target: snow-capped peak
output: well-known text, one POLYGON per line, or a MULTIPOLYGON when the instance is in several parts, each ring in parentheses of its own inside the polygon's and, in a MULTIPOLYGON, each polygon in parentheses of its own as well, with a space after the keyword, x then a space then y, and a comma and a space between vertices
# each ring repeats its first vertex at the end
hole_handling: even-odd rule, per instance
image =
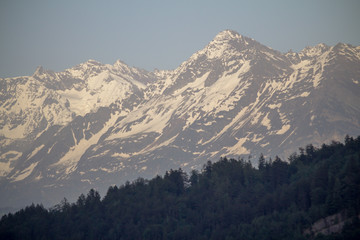
POLYGON ((90 60, 87 61, 77 65, 71 68, 66 70, 66 72, 68 72, 75 78, 85 79, 89 77, 91 75, 96 75, 100 72, 102 71, 100 70, 106 67, 101 63, 95 60, 90 59, 90 60))
POLYGON ((248 46, 252 45, 255 41, 254 39, 241 35, 235 31, 231 30, 226 30, 217 34, 213 40, 208 44, 210 45, 219 44, 221 45, 226 44, 230 46, 234 47, 238 49, 245 48, 248 46))
POLYGON ((103 66, 103 64, 95 60, 91 59, 90 59, 85 62, 79 64, 72 68, 72 69, 76 69, 78 70, 83 69, 81 70, 93 69, 98 68, 103 66))
POLYGON ((89 59, 89 60, 84 63, 84 64, 89 65, 103 65, 103 64, 93 59, 89 59))
POLYGON ((119 71, 123 73, 130 73, 131 71, 131 66, 130 68, 127 64, 120 60, 117 60, 113 65, 113 69, 117 71, 119 71))
POLYGON ((235 52, 235 53, 242 50, 249 48, 253 46, 255 42, 256 41, 252 39, 241 35, 235 31, 230 30, 226 30, 217 34, 215 37, 202 51, 198 52, 200 54, 205 54, 210 59, 218 58, 229 54, 230 55, 235 52))
POLYGON ((236 39, 241 39, 244 37, 235 31, 231 30, 224 30, 217 34, 213 40, 214 41, 222 41, 236 39))
POLYGON ((303 54, 309 57, 312 57, 319 56, 325 52, 325 51, 329 50, 330 47, 323 43, 321 43, 317 45, 312 47, 307 47, 301 51, 301 54, 303 54))

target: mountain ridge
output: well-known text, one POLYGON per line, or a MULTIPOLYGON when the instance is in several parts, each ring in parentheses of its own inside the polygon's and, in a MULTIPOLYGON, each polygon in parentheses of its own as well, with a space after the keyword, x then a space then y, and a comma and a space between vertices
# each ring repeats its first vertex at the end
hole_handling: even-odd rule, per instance
POLYGON ((5 206, 24 205, 24 198, 52 202, 51 198, 63 197, 62 191, 68 192, 68 199, 91 187, 102 189, 112 184, 134 179, 140 175, 150 178, 166 169, 182 167, 186 170, 199 169, 208 159, 218 159, 223 156, 248 156, 254 163, 261 152, 267 157, 278 155, 283 158, 296 151, 297 147, 308 143, 321 144, 330 139, 341 140, 347 134, 360 136, 359 109, 360 95, 360 48, 345 44, 330 46, 320 44, 297 53, 281 53, 235 32, 226 30, 221 32, 201 50, 195 53, 176 69, 150 72, 127 65, 119 59, 112 65, 90 60, 58 73, 38 68, 33 76, 1 79, 0 118, 0 174, 0 191, 8 193, 8 197, 0 197, 0 204, 5 206), (36 193, 30 193, 26 189, 31 189, 36 193))

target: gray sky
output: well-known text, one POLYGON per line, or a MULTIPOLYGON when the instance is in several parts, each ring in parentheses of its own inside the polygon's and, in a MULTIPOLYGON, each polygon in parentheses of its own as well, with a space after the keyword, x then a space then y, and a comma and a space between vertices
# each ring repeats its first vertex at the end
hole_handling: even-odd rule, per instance
POLYGON ((232 29, 243 35, 253 38, 263 44, 285 53, 290 49, 297 52, 307 46, 312 46, 322 42, 329 45, 334 45, 339 42, 360 45, 360 0, 285 0, 281 1, 271 0, 258 1, 222 0, 217 1, 207 0, 162 0, 121 0, 116 1, 68 0, 0 0, 0 77, 8 77, 33 74, 37 66, 41 65, 48 69, 60 71, 91 59, 106 63, 112 64, 119 59, 130 65, 150 70, 155 69, 174 69, 194 53, 204 47, 219 32, 226 29, 232 29))

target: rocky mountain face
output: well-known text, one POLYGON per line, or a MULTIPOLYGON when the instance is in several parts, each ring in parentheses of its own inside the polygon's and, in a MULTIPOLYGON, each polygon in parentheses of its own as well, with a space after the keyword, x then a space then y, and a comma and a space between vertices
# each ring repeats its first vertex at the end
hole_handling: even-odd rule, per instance
POLYGON ((290 52, 283 54, 235 32, 227 30, 220 33, 203 49, 194 54, 175 70, 149 72, 128 66, 119 60, 113 65, 105 65, 92 60, 58 73, 38 68, 33 76, 0 79, 0 207, 21 207, 32 202, 42 202, 47 206, 57 203, 64 197, 72 201, 81 193, 87 192, 92 187, 104 193, 110 185, 124 183, 140 177, 150 178, 167 170, 181 168, 187 171, 201 168, 207 160, 217 161, 221 156, 237 157, 244 156, 256 164, 261 152, 267 157, 278 155, 284 159, 300 147, 310 143, 316 145, 333 140, 342 140, 346 134, 354 136, 360 135, 360 48, 340 43, 335 46, 318 45, 314 47, 308 47, 298 53, 290 52))

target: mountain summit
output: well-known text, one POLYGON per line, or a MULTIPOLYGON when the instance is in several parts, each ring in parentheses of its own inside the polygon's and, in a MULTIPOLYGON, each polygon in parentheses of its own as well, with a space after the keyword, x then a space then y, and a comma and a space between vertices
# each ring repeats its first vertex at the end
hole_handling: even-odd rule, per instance
POLYGON ((213 40, 211 41, 210 45, 213 44, 220 44, 218 45, 226 44, 231 45, 235 47, 245 47, 251 44, 252 43, 256 41, 252 39, 239 34, 239 33, 236 32, 231 30, 226 30, 217 34, 213 40))
POLYGON ((167 170, 181 168, 187 171, 200 168, 209 160, 216 160, 223 156, 233 157, 244 156, 256 163, 261 152, 267 157, 279 156, 285 159, 299 147, 309 143, 320 144, 331 139, 340 140, 347 134, 360 136, 360 48, 345 44, 330 46, 322 44, 306 48, 298 53, 291 52, 283 54, 229 29, 220 33, 201 50, 195 53, 175 70, 150 72, 129 66, 118 60, 113 65, 104 64, 91 60, 60 72, 55 72, 38 69, 33 76, 1 79, 0 97, 0 177, 0 206, 17 207, 40 201, 47 205, 56 204, 64 195, 70 200, 91 188, 96 188, 104 193, 109 185, 122 183, 133 180, 140 176, 150 178, 167 170))
POLYGON ((213 59, 213 58, 224 57, 235 54, 238 52, 253 48, 261 45, 251 38, 245 37, 234 31, 229 30, 225 30, 216 35, 214 39, 201 51, 198 53, 206 54, 208 58, 213 59))

